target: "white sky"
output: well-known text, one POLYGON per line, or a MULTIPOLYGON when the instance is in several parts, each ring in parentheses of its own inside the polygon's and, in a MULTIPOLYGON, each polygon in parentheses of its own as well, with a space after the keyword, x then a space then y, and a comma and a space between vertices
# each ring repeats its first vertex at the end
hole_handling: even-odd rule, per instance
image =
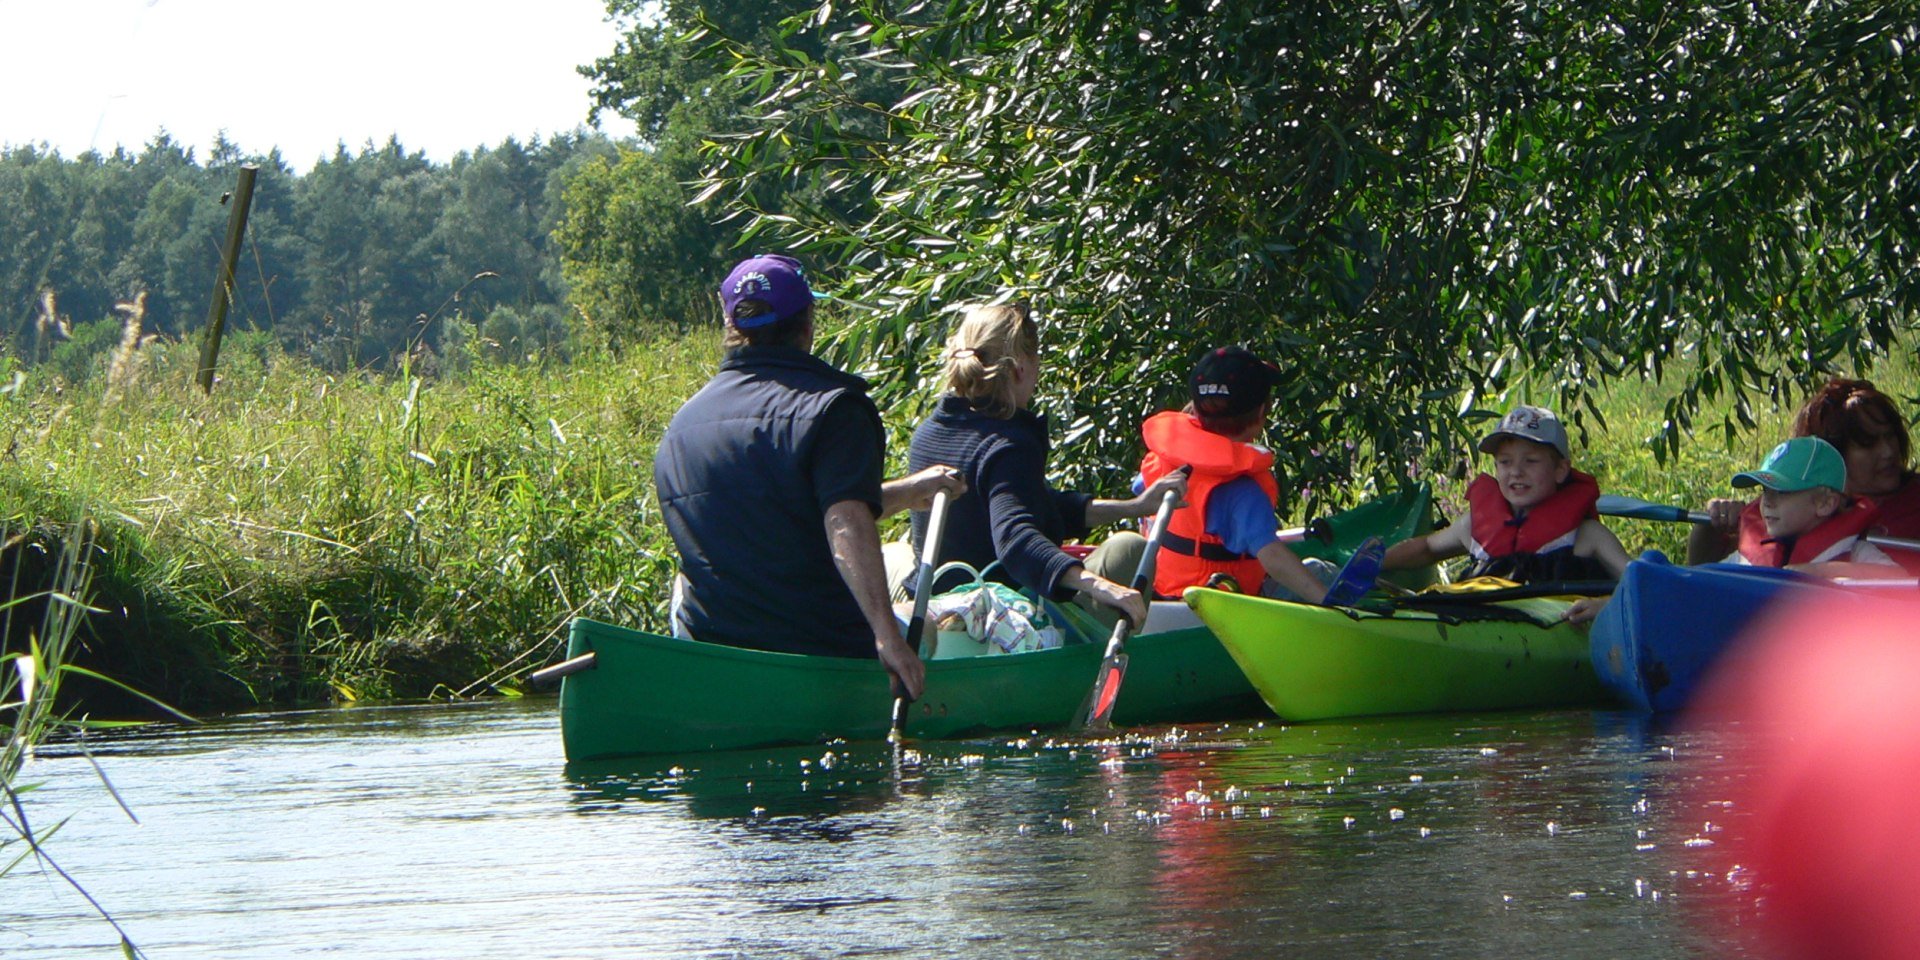
MULTIPOLYGON (((618 34, 601 0, 221 0, 0 0, 0 144, 48 144, 69 159, 91 148, 107 154, 118 144, 136 151, 163 128, 203 162, 219 129, 248 154, 280 147, 287 162, 301 172, 343 140, 350 151, 397 133, 403 146, 442 163, 462 149, 571 130, 584 124, 589 107, 589 82, 574 69, 612 51, 618 34)), ((632 125, 608 115, 601 128, 612 136, 631 136, 632 125)))

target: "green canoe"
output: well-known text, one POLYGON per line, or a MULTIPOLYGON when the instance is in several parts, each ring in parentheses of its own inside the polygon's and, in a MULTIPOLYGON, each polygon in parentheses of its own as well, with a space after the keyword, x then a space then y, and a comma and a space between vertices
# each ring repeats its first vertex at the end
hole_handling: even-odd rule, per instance
POLYGON ((1466 601, 1441 609, 1372 610, 1305 605, 1193 588, 1183 598, 1217 636, 1276 715, 1286 720, 1305 721, 1352 716, 1604 703, 1607 694, 1592 669, 1586 629, 1559 620, 1571 599, 1539 597, 1488 603, 1466 601))
MULTIPOLYGON (((716 750, 795 743, 884 738, 889 733, 892 698, 887 675, 876 660, 809 656, 742 649, 663 637, 583 619, 573 623, 568 656, 595 652, 596 666, 564 679, 559 705, 566 756, 572 761, 652 753, 716 750)), ((1057 727, 1067 724, 1087 692, 1104 652, 1100 644, 1080 643, 1036 653, 927 661, 926 692, 911 708, 904 732, 911 738, 948 738, 981 731, 1057 727)), ((1202 627, 1137 637, 1127 646, 1132 660, 1114 719, 1123 724, 1201 720, 1260 712, 1260 701, 1221 646, 1202 627)))
MULTIPOLYGON (((559 695, 563 738, 569 761, 651 754, 879 738, 889 733, 892 698, 887 675, 875 660, 773 653, 676 639, 579 618, 571 626, 568 659, 593 653, 592 666, 566 676, 559 695)), ((927 661, 926 693, 912 707, 904 731, 911 738, 946 738, 987 731, 1055 728, 1068 724, 1090 688, 1105 649, 1103 636, 1048 651, 927 661)), ((1136 636, 1126 645, 1131 661, 1113 721, 1125 725, 1190 722, 1265 714, 1259 698, 1234 660, 1182 604, 1157 604, 1154 620, 1176 628, 1136 636)), ((1430 496, 1420 486, 1328 518, 1331 541, 1302 549, 1303 554, 1341 558, 1368 535, 1399 538, 1430 529, 1430 496)))

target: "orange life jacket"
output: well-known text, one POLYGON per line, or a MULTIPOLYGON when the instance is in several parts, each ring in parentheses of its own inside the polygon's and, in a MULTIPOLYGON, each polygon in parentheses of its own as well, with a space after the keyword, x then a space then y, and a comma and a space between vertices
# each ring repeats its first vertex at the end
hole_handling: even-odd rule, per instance
POLYGON ((1879 521, 1879 510, 1872 502, 1863 498, 1850 498, 1851 504, 1813 529, 1793 540, 1790 555, 1781 541, 1770 538, 1766 530, 1758 499, 1748 502, 1739 516, 1739 553, 1753 566, 1781 567, 1826 559, 1845 560, 1845 555, 1823 556, 1836 547, 1844 545, 1843 554, 1850 552, 1854 541, 1879 521))
POLYGON ((1471 554, 1482 564, 1517 556, 1543 554, 1573 547, 1579 527, 1587 520, 1597 517, 1598 483, 1592 476, 1572 469, 1566 481, 1545 500, 1528 509, 1524 515, 1516 518, 1511 505, 1501 493, 1496 478, 1484 473, 1476 477, 1467 490, 1471 519, 1471 554))
POLYGON ((1148 451, 1141 464, 1141 476, 1148 485, 1183 465, 1192 468, 1185 497, 1186 505, 1173 513, 1156 559, 1154 590, 1161 596, 1178 596, 1187 587, 1204 585, 1213 573, 1227 573, 1248 592, 1255 592, 1266 572, 1257 558, 1233 553, 1219 538, 1206 533, 1206 508, 1212 492, 1224 483, 1251 475, 1271 501, 1278 503, 1278 484, 1272 472, 1273 454, 1265 449, 1204 430, 1193 416, 1180 411, 1165 411, 1149 418, 1141 429, 1148 451))

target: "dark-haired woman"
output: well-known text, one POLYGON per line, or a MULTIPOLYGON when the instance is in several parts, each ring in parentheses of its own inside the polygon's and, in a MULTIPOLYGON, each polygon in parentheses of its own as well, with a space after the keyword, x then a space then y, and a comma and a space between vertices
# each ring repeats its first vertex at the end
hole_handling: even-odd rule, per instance
MULTIPOLYGON (((1793 436, 1814 436, 1826 440, 1842 453, 1848 471, 1845 493, 1873 500, 1879 509, 1878 534, 1920 540, 1920 476, 1911 467, 1911 440, 1906 423, 1891 401, 1865 379, 1833 378, 1798 411, 1793 422, 1793 436)), ((1727 555, 1733 548, 1744 501, 1717 498, 1706 505, 1710 523, 1696 525, 1688 541, 1689 563, 1713 562, 1727 555)), ((1920 551, 1888 550, 1890 555, 1908 569, 1920 572, 1920 551)))

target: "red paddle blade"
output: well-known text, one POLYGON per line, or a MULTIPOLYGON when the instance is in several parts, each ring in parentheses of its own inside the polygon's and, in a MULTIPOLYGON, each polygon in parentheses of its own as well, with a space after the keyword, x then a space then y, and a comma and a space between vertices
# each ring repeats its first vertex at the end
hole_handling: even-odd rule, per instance
POLYGON ((1118 697, 1128 664, 1128 657, 1124 652, 1104 659, 1090 695, 1088 707, 1081 725, 1087 729, 1100 730, 1111 729, 1111 715, 1118 697))

